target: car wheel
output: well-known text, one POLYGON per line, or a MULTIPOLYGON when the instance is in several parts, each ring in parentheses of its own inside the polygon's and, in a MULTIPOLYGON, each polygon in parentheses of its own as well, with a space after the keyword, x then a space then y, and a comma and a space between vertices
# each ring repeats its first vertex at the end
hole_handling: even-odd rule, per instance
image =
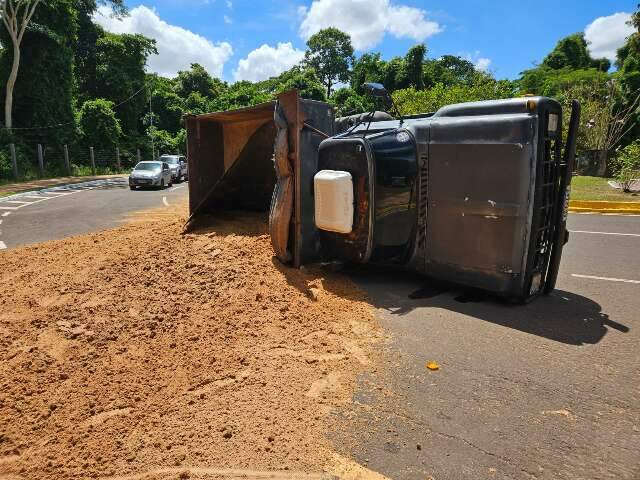
POLYGON ((170 180, 168 184, 168 188, 171 188, 173 185, 173 180, 170 180))
POLYGON ((130 186, 130 190, 136 190, 136 187, 132 185, 130 186))
POLYGON ((164 179, 162 179, 159 187, 160 189, 164 189, 165 188, 165 184, 164 179))

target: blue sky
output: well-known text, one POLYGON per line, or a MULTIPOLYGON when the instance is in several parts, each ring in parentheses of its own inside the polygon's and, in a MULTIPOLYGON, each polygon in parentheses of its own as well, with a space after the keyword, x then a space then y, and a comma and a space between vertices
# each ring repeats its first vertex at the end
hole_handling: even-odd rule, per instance
POLYGON ((230 81, 241 78, 256 80, 286 68, 298 61, 305 47, 305 38, 320 27, 334 25, 350 30, 360 53, 364 51, 380 51, 385 59, 404 54, 410 46, 423 41, 427 45, 429 58, 451 53, 464 56, 493 72, 498 78, 515 78, 523 70, 540 61, 553 47, 559 39, 571 33, 583 31, 598 18, 603 17, 591 30, 595 53, 609 51, 622 42, 627 33, 623 16, 612 16, 617 13, 634 11, 637 0, 527 0, 523 1, 437 0, 420 1, 412 0, 286 0, 279 2, 251 0, 147 0, 126 2, 133 15, 123 22, 101 17, 100 23, 112 31, 135 31, 159 38, 160 57, 150 62, 150 68, 169 75, 193 61, 203 62, 210 72, 230 81))

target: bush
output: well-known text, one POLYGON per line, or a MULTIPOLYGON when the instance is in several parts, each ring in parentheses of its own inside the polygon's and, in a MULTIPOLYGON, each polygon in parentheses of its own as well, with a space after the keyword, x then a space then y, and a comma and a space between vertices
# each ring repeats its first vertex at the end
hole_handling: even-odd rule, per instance
POLYGON ((10 156, 8 152, 0 151, 0 179, 7 179, 12 177, 13 173, 10 156))
POLYGON ((443 84, 436 84, 433 88, 421 91, 410 88, 396 91, 392 95, 397 106, 404 115, 434 112, 444 106, 459 103, 486 100, 508 98, 513 96, 513 85, 507 81, 496 81, 492 79, 487 78, 471 85, 456 85, 448 87, 443 84))
POLYGON ((615 177, 617 181, 621 186, 624 192, 630 192, 633 182, 640 178, 640 140, 636 140, 620 151, 614 162, 614 167, 615 177))

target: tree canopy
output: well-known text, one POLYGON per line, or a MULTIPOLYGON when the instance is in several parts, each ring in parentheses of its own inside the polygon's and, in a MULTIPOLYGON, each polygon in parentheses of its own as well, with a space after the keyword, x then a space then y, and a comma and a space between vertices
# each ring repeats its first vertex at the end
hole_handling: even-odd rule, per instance
POLYGON ((326 88, 327 96, 330 96, 333 86, 338 82, 349 82, 349 71, 353 61, 353 55, 354 51, 349 35, 335 28, 326 28, 311 36, 307 43, 308 49, 305 55, 305 64, 314 69, 320 81, 326 88))
POLYGON ((112 147, 118 144, 122 133, 122 129, 113 109, 113 102, 102 99, 97 99, 85 101, 80 110, 78 118, 79 127, 83 142, 88 146, 103 147, 112 147))
MULTIPOLYGON (((535 67, 527 70, 515 81, 495 79, 492 74, 479 70, 469 59, 454 55, 429 58, 426 44, 415 44, 402 55, 384 59, 379 52, 366 52, 356 57, 349 35, 334 28, 321 30, 309 38, 303 61, 278 75, 258 82, 240 81, 228 83, 211 75, 203 65, 195 63, 171 79, 145 72, 147 59, 156 52, 155 41, 140 35, 108 33, 92 21, 98 5, 110 5, 115 15, 126 15, 124 0, 42 0, 25 35, 22 48, 23 59, 15 89, 15 127, 37 127, 27 131, 1 130, 3 139, 10 137, 19 144, 78 142, 102 148, 110 148, 117 144, 123 154, 133 156, 137 147, 150 150, 151 138, 160 151, 185 152, 184 115, 239 108, 269 101, 282 92, 297 88, 303 98, 330 102, 339 117, 387 107, 366 95, 363 86, 366 82, 383 83, 403 114, 429 112, 451 103, 510 97, 525 94, 553 96, 566 103, 573 97, 583 101, 585 114, 608 136, 611 132, 607 122, 623 120, 622 136, 612 148, 621 148, 638 137, 638 113, 634 106, 640 91, 640 9, 632 16, 631 23, 636 30, 617 53, 617 72, 609 73, 610 61, 592 58, 583 34, 574 34, 562 39, 535 67)), ((4 84, 12 63, 12 49, 0 49, 0 83, 4 84)), ((594 148, 595 130, 581 124, 579 149, 594 148)), ((0 45, 9 45, 8 32, 0 27, 0 45)))

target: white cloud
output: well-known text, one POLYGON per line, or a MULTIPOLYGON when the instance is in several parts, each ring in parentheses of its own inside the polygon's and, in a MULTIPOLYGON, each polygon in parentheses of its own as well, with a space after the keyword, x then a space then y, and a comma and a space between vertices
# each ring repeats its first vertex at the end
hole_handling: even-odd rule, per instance
POLYGON ((625 44, 627 37, 634 32, 634 28, 626 23, 631 17, 630 13, 621 12, 608 16, 597 18, 585 28, 585 38, 589 45, 588 48, 592 57, 597 58, 608 58, 613 62, 616 58, 616 51, 625 44))
POLYGON ((224 15, 223 18, 225 23, 228 24, 232 24, 232 19, 228 15, 224 15))
POLYGON ((477 70, 485 72, 488 71, 491 63, 491 61, 489 58, 481 57, 474 62, 474 65, 477 70))
POLYGON ((474 64, 475 69, 480 71, 487 72, 489 71, 489 68, 492 62, 490 58, 482 57, 480 55, 480 51, 475 51, 473 54, 467 53, 461 55, 464 59, 474 64))
POLYGON ((234 71, 235 80, 244 80, 257 81, 266 79, 279 74, 289 69, 299 63, 304 57, 304 51, 295 49, 290 42, 285 43, 279 43, 275 48, 266 44, 263 45, 249 53, 247 57, 239 61, 237 70, 234 71))
POLYGON ((303 17, 300 27, 300 34, 305 40, 323 28, 335 27, 350 34, 354 48, 358 50, 365 50, 374 46, 380 42, 387 32, 399 38, 410 38, 417 41, 422 41, 429 37, 442 31, 442 27, 437 23, 426 18, 426 11, 408 6, 391 4, 389 0, 314 0, 309 9, 302 7, 299 11, 303 17))
POLYGON ((214 43, 204 37, 178 26, 171 25, 159 18, 156 12, 144 6, 139 6, 130 10, 130 15, 121 20, 113 17, 109 8, 105 6, 99 8, 93 20, 111 33, 138 33, 156 40, 158 55, 153 55, 148 58, 147 70, 159 73, 160 75, 173 77, 181 70, 189 70, 191 63, 198 63, 205 67, 209 73, 221 78, 224 64, 233 54, 232 46, 227 42, 214 43))

